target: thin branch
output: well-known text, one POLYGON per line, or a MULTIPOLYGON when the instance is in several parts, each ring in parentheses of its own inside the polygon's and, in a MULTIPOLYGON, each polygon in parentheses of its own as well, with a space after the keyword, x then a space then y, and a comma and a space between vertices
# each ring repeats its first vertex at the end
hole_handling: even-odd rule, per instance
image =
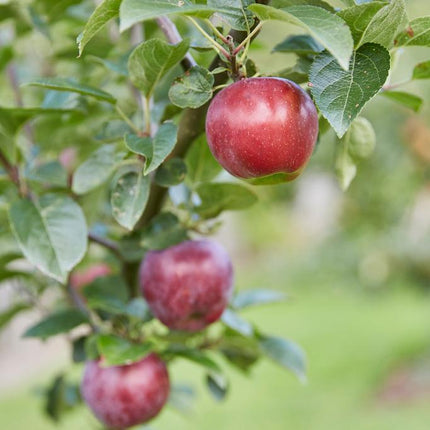
MULTIPOLYGON (((169 42, 173 44, 177 44, 181 42, 182 38, 177 29, 175 25, 167 16, 162 16, 156 19, 158 25, 169 41, 169 42)), ((197 65, 196 61, 194 59, 190 53, 187 53, 181 62, 184 69, 187 70, 197 65)))
POLYGON ((92 242, 96 243, 103 247, 104 247, 109 250, 121 261, 123 261, 123 257, 117 244, 109 239, 103 238, 94 234, 90 232, 88 235, 88 239, 92 242))

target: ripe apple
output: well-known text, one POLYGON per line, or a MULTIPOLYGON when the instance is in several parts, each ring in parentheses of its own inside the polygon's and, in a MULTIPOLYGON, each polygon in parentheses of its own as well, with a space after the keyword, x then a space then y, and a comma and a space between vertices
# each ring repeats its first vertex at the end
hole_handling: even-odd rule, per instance
POLYGON ((142 263, 140 273, 140 282, 143 294, 154 316, 171 329, 187 331, 197 331, 218 320, 226 307, 232 292, 233 276, 232 264, 227 253, 221 245, 212 241, 200 240, 202 241, 186 241, 161 251, 151 251, 147 253, 142 263))
POLYGON ((257 183, 272 183, 289 181, 297 177, 301 172, 311 156, 318 134, 318 117, 316 109, 310 97, 295 83, 285 79, 271 77, 248 78, 237 82, 222 90, 215 96, 209 107, 206 120, 206 133, 209 146, 214 156, 223 167, 233 175, 257 183))
POLYGON ((96 279, 100 277, 104 277, 109 275, 113 272, 110 266, 104 263, 97 263, 87 268, 82 270, 78 270, 73 272, 70 277, 70 284, 75 290, 80 291, 82 288, 91 283, 96 279))
POLYGON ((81 392, 84 400, 98 419, 109 428, 122 429, 149 421, 159 413, 168 399, 170 388, 169 378, 166 366, 162 360, 155 354, 150 354, 140 361, 127 365, 108 367, 101 367, 101 361, 90 361, 86 363, 83 379, 81 385, 81 392))

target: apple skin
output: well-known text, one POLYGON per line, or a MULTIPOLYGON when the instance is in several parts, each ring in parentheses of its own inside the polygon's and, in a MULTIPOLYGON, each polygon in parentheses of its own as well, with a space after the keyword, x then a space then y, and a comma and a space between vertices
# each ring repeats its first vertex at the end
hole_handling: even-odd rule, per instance
POLYGON ((104 263, 97 263, 85 269, 73 272, 70 277, 70 283, 73 288, 77 291, 83 290, 81 289, 91 283, 96 279, 100 277, 104 277, 109 275, 113 272, 110 266, 104 263))
POLYGON ((274 175, 279 178, 278 182, 292 180, 300 174, 312 154, 318 135, 318 115, 314 104, 309 95, 296 84, 286 79, 270 77, 259 77, 246 79, 236 82, 222 90, 215 96, 209 107, 206 119, 206 134, 209 147, 214 156, 223 167, 234 176, 245 179, 265 178, 274 175))
POLYGON ((159 413, 167 401, 170 390, 169 378, 166 366, 162 360, 155 354, 150 354, 143 359, 129 365, 106 367, 101 367, 100 361, 90 361, 86 363, 83 379, 81 385, 81 392, 84 400, 97 418, 109 428, 123 429, 149 421, 159 413))
POLYGON ((198 331, 219 319, 226 307, 231 296, 233 285, 233 271, 231 261, 225 249, 219 244, 213 241, 202 240, 198 241, 186 241, 161 251, 151 251, 147 253, 142 263, 140 271, 140 283, 143 294, 154 316, 171 329, 191 332, 198 331))

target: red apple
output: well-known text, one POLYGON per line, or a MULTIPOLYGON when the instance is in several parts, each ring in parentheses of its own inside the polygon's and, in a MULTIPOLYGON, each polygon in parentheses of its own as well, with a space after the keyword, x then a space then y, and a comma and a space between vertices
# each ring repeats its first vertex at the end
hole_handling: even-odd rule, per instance
POLYGON ((78 270, 73 272, 70 277, 70 283, 73 288, 79 291, 85 286, 91 283, 99 277, 104 277, 109 275, 112 273, 112 269, 107 264, 103 263, 97 263, 87 268, 82 270, 78 270))
POLYGON ((222 246, 212 241, 187 241, 178 245, 159 251, 151 251, 147 253, 142 263, 140 273, 140 281, 143 294, 154 316, 171 329, 189 331, 197 331, 218 320, 226 307, 232 292, 233 276, 232 266, 229 256, 222 246))
POLYGON ((311 156, 318 134, 318 117, 316 109, 309 95, 293 82, 281 78, 262 77, 246 79, 236 82, 219 92, 212 101, 209 107, 206 120, 206 133, 209 146, 214 156, 223 167, 234 176, 246 179, 260 178, 260 182, 279 182, 291 180, 298 176, 311 156))
POLYGON ((140 361, 129 365, 106 367, 102 367, 100 361, 87 361, 81 386, 81 392, 84 400, 98 419, 109 428, 122 429, 149 421, 159 413, 168 399, 170 388, 168 372, 164 363, 156 354, 151 354, 140 361))

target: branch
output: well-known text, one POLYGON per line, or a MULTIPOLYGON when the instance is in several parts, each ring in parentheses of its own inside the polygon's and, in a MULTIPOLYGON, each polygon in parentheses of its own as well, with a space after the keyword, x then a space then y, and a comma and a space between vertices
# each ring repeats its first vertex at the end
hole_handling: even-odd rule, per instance
POLYGON ((109 250, 121 261, 124 259, 117 244, 109 239, 103 238, 94 234, 90 232, 88 235, 88 239, 93 242, 98 244, 103 247, 109 250))
MULTIPOLYGON (((156 19, 158 25, 169 41, 169 42, 173 44, 177 44, 181 42, 182 38, 177 29, 175 25, 167 16, 162 16, 156 19)), ((197 65, 196 61, 194 59, 190 53, 187 53, 181 62, 181 64, 185 70, 187 70, 197 65)))

